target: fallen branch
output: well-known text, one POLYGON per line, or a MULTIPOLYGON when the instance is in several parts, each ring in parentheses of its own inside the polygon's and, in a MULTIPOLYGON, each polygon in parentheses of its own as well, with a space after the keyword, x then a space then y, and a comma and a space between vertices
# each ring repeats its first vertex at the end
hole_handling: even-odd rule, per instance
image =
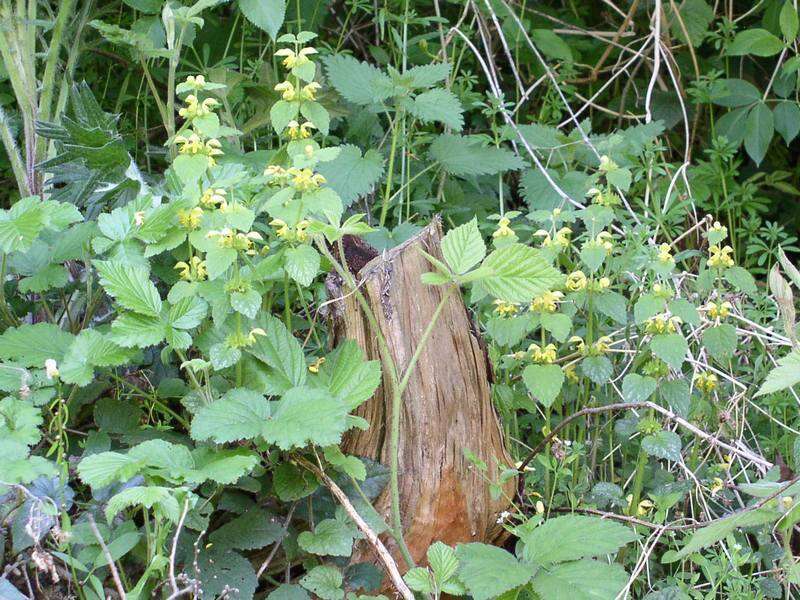
POLYGON ((100 533, 96 523, 92 515, 88 513, 88 519, 91 529, 101 548, 104 557, 111 572, 116 588, 121 600, 126 600, 127 596, 123 586, 117 569, 112 556, 100 533))

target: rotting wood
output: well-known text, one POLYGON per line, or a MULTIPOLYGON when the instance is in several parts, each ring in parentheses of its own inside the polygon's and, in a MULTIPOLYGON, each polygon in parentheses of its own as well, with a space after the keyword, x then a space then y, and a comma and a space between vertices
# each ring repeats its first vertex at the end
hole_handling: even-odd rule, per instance
MULTIPOLYGON (((501 498, 492 499, 487 478, 495 482, 501 470, 510 464, 491 399, 488 358, 460 294, 451 294, 410 378, 403 396, 399 450, 401 508, 406 543, 415 562, 424 565, 426 548, 436 540, 451 544, 462 542, 493 542, 502 532, 496 517, 509 506, 516 484, 513 479, 505 482, 501 498), (467 448, 488 465, 487 475, 475 470, 463 454, 467 448)), ((438 219, 414 238, 380 255, 360 241, 349 240, 344 249, 349 266, 375 316, 400 373, 404 372, 443 294, 442 288, 422 284, 421 275, 432 268, 419 249, 441 259, 441 225, 438 219)), ((392 409, 388 378, 385 373, 382 387, 356 413, 370 423, 369 429, 348 434, 342 446, 346 453, 373 458, 389 465, 389 422, 392 409)), ((341 287, 341 280, 333 274, 327 281, 331 298, 341 298, 332 306, 334 340, 355 339, 370 359, 379 359, 378 345, 353 294, 341 287)), ((375 508, 390 522, 391 494, 388 487, 375 502, 375 508)), ((371 559, 369 548, 362 545, 354 551, 353 562, 371 559)), ((395 543, 386 535, 385 542, 400 566, 405 564, 395 543)))

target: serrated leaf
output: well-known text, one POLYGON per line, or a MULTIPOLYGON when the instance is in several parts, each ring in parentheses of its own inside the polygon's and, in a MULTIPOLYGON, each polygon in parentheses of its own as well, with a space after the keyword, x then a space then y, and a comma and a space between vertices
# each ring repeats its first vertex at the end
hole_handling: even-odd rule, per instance
POLYGON ((286 250, 286 259, 284 267, 287 274, 294 280, 302 286, 307 287, 312 283, 319 270, 321 259, 319 254, 312 246, 303 244, 286 250))
POLYGON ((643 448, 648 455, 673 461, 680 461, 682 445, 679 435, 674 432, 666 430, 662 430, 652 434, 644 436, 641 443, 643 448))
POLYGON ((155 486, 136 486, 123 490, 115 495, 108 501, 105 511, 106 519, 110 522, 120 511, 133 506, 140 506, 155 510, 156 514, 166 518, 175 523, 179 522, 181 512, 179 505, 170 488, 155 486))
POLYGON ((283 537, 283 522, 262 508, 254 508, 240 515, 217 529, 210 535, 209 540, 214 544, 220 547, 243 550, 254 550, 262 548, 274 543, 283 537))
POLYGON ((78 474, 82 481, 93 488, 101 488, 117 481, 124 481, 129 479, 139 471, 141 467, 140 463, 127 455, 115 452, 103 452, 92 454, 82 459, 77 467, 78 474))
POLYGON ((0 337, 0 360, 13 360, 23 366, 42 368, 47 359, 61 360, 74 339, 73 335, 61 329, 56 325, 47 323, 39 323, 35 324, 25 324, 7 329, 0 337))
POLYGON ((547 331, 558 341, 563 343, 567 339, 572 328, 572 320, 568 315, 561 313, 542 313, 540 319, 540 325, 547 331))
POLYGON ((356 342, 352 340, 346 340, 328 355, 319 372, 319 378, 331 393, 339 396, 346 404, 349 410, 353 410, 371 397, 381 382, 381 373, 380 362, 376 360, 366 361, 363 352, 356 342))
POLYGON ((464 274, 478 264, 486 256, 486 247, 477 225, 477 218, 473 219, 467 223, 450 230, 442 239, 441 248, 443 256, 452 271, 457 274, 464 274))
POLYGON ((236 311, 251 319, 255 318, 262 304, 262 297, 255 289, 250 289, 243 292, 238 291, 231 293, 230 300, 231 307, 236 311))
POLYGON ((549 519, 534 529, 526 531, 519 537, 524 544, 522 556, 526 560, 542 566, 566 561, 612 554, 625 545, 638 539, 634 530, 628 526, 612 521, 584 515, 570 515, 549 519), (589 537, 586 532, 592 532, 589 537))
POLYGON ((265 336, 257 335, 255 344, 245 348, 249 353, 265 363, 273 369, 272 378, 273 388, 270 393, 279 394, 293 387, 302 385, 306 382, 307 372, 303 351, 299 343, 286 328, 282 321, 271 315, 264 315, 260 323, 266 334, 265 336))
POLYGON ((192 420, 191 431, 192 439, 203 440, 211 439, 217 443, 224 443, 247 439, 255 439, 262 434, 264 424, 270 415, 269 402, 261 395, 245 388, 236 388, 228 392, 219 399, 199 409, 192 420))
POLYGON ((652 377, 639 375, 634 373, 631 373, 625 376, 622 386, 623 397, 626 402, 643 402, 649 399, 651 395, 655 392, 657 385, 657 381, 652 377))
POLYGON ((617 564, 608 564, 593 560, 585 559, 583 560, 564 563, 538 572, 531 583, 533 589, 540 597, 549 600, 610 600, 617 597, 628 581, 628 576, 623 568, 617 564))
POLYGON ((561 274, 546 261, 539 251, 523 244, 513 243, 495 250, 483 262, 482 266, 489 274, 480 280, 486 291, 495 297, 509 302, 528 303, 535 297, 558 286, 562 279, 561 274))
POLYGON ((115 366, 126 364, 133 356, 133 352, 122 347, 94 329, 86 329, 81 332, 72 343, 59 368, 60 376, 64 382, 84 386, 92 382, 94 373, 94 367, 115 366))
POLYGON ((365 62, 360 62, 348 55, 333 55, 324 60, 328 76, 332 84, 342 97, 355 104, 366 105, 380 102, 387 99, 391 94, 391 81, 388 76, 375 67, 365 62))
POLYGON ((345 557, 351 555, 353 539, 353 529, 337 519, 324 519, 317 524, 313 532, 307 531, 301 533, 297 539, 299 546, 304 550, 313 554, 339 556, 345 557))
POLYGON ((156 288, 149 277, 149 271, 144 267, 126 265, 116 261, 94 261, 94 265, 100 275, 100 283, 110 295, 114 297, 122 307, 142 315, 155 317, 159 316, 162 306, 162 301, 156 288))
POLYGON ((704 330, 702 338, 703 345, 712 357, 720 361, 725 362, 732 357, 737 347, 738 341, 736 329, 733 325, 726 323, 722 323, 704 330))
POLYGON ((464 583, 474 600, 488 600, 496 597, 509 590, 525 584, 531 579, 534 570, 531 566, 522 563, 510 553, 500 548, 480 543, 459 544, 456 549, 456 555, 459 561, 459 579, 464 583))
POLYGON ((323 600, 342 600, 344 597, 344 592, 341 588, 343 581, 343 577, 340 571, 334 567, 326 566, 316 566, 304 576, 300 579, 300 583, 304 588, 313 593, 323 600))
POLYGON ((530 393, 545 407, 550 407, 558 396, 563 385, 565 377, 561 368, 557 365, 532 364, 527 366, 523 372, 523 380, 530 393))
POLYGON ((322 390, 305 387, 296 387, 287 391, 277 405, 272 416, 264 423, 264 438, 284 450, 303 447, 310 443, 321 446, 338 444, 347 426, 347 406, 338 398, 322 390))
POLYGON ((429 150, 431 158, 440 163, 445 170, 451 174, 460 176, 475 175, 490 175, 510 170, 516 170, 524 167, 522 160, 512 152, 503 148, 483 145, 481 140, 473 137, 445 134, 437 137, 430 146, 429 150))
POLYGON ((463 126, 463 109, 459 100, 451 91, 443 88, 436 88, 417 95, 409 106, 409 112, 425 123, 438 122, 456 131, 460 131, 463 126))
POLYGON ((744 268, 739 266, 734 266, 726 269, 723 275, 726 281, 730 283, 738 290, 748 295, 753 296, 757 293, 757 288, 755 280, 752 274, 744 268))
POLYGON ((580 362, 581 370, 590 380, 599 385, 607 383, 613 372, 613 366, 610 360, 604 356, 588 356, 580 362))
POLYGON ((688 344, 685 338, 679 333, 653 335, 650 344, 653 354, 665 362, 671 367, 678 370, 685 360, 688 349, 688 344))
POLYGON ((381 154, 374 149, 367 150, 363 155, 358 147, 353 145, 343 145, 339 154, 334 160, 318 165, 318 171, 327 179, 327 185, 338 193, 345 206, 349 206, 357 199, 371 192, 379 181, 384 171, 384 160, 381 154))
POLYGON ((777 361, 777 366, 768 374, 766 379, 757 392, 756 397, 790 388, 800 382, 800 350, 794 350, 790 353, 777 361))
POLYGON ((9 396, 0 401, 0 439, 24 445, 31 446, 37 443, 41 437, 39 427, 43 421, 41 410, 24 401, 9 396))

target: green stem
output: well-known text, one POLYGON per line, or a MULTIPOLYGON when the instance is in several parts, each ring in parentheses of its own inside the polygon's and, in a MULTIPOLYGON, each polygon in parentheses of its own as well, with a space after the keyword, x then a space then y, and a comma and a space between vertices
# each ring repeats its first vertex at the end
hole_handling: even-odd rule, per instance
POLYGON ((393 125, 388 167, 387 172, 387 178, 379 223, 382 228, 384 226, 388 212, 391 196, 392 183, 394 168, 394 163, 396 154, 399 129, 396 119, 393 125))

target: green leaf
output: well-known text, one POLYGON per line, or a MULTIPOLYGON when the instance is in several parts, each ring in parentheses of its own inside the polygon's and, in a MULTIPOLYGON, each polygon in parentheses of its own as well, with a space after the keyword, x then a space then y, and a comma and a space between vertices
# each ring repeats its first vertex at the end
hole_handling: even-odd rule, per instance
POLYGON ((536 574, 532 582, 533 589, 541 598, 549 600, 610 600, 616 598, 627 583, 628 576, 623 568, 617 564, 607 564, 593 560, 586 559, 578 561, 570 562, 557 565, 549 569, 544 569, 536 574))
POLYGON ((458 560, 454 549, 444 543, 437 541, 430 545, 426 553, 428 560, 428 564, 435 574, 437 582, 441 584, 450 580, 456 575, 458 568, 458 560))
POLYGON ((354 340, 346 340, 327 356, 319 372, 319 378, 325 385, 330 392, 340 397, 345 403, 349 410, 353 410, 371 397, 381 382, 381 371, 380 362, 376 360, 366 361, 362 350, 354 340))
POLYGON ((404 580, 411 590, 423 593, 424 594, 431 594, 434 590, 433 576, 429 569, 422 567, 415 567, 407 571, 403 577, 404 580))
POLYGON ((761 102, 752 108, 747 118, 745 125, 745 131, 744 144, 748 154, 758 166, 766 155, 767 150, 774 135, 774 126, 773 113, 765 103, 761 102))
POLYGON ((592 557, 598 557, 614 553, 623 546, 639 538, 631 527, 612 521, 595 517, 580 515, 569 515, 549 519, 534 529, 524 530, 520 537, 524 545, 522 556, 527 561, 543 566, 566 561, 592 557))
POLYGON ((524 167, 522 160, 512 152, 503 148, 492 146, 485 146, 480 138, 445 134, 437 137, 430 146, 429 151, 432 159, 440 163, 445 170, 451 174, 463 176, 472 175, 490 175, 510 170, 516 170, 524 167))
POLYGON ((324 456, 326 460, 334 466, 336 470, 349 476, 358 481, 364 481, 367 475, 365 466, 360 458, 353 456, 347 456, 340 450, 338 446, 329 446, 324 449, 324 456))
POLYGON ((438 63, 430 63, 412 67, 406 71, 405 76, 410 78, 412 87, 421 88, 427 88, 447 79, 451 70, 451 65, 447 62, 440 62, 438 63))
POLYGON ((272 544, 280 540, 283 536, 283 526, 275 516, 260 508, 253 508, 240 515, 217 529, 210 535, 209 539, 214 545, 232 549, 247 550, 256 550, 272 544))
POLYGON ((569 62, 573 62, 573 55, 569 45, 550 29, 533 29, 531 33, 532 40, 538 49, 546 56, 556 60, 569 62))
POLYGON ((409 112, 425 123, 438 122, 459 132, 463 126, 463 109, 459 100, 452 92, 443 88, 436 88, 417 95, 409 107, 409 112))
POLYGON ((137 347, 144 348, 158 344, 165 339, 167 327, 159 318, 146 316, 133 313, 122 313, 112 324, 112 332, 111 337, 114 342, 126 348, 137 347))
POLYGON ((322 135, 328 135, 330 123, 330 115, 323 105, 314 101, 303 101, 300 106, 300 112, 305 119, 313 123, 322 135))
POLYGON ((94 265, 100 275, 100 282, 108 293, 115 298, 122 307, 142 315, 155 317, 159 316, 162 306, 162 302, 156 287, 149 278, 149 271, 143 267, 126 265, 116 261, 94 261, 94 265))
POLYGON ((9 209, 0 211, 0 249, 6 254, 15 251, 27 251, 45 226, 45 211, 42 203, 37 196, 31 196, 20 200, 9 209))
POLYGON ((170 308, 168 318, 169 325, 174 328, 187 330, 198 327, 207 313, 208 306, 204 299, 197 296, 189 296, 176 301, 170 308))
POLYGON ((247 291, 241 292, 237 291, 232 293, 230 297, 231 306, 234 310, 251 319, 255 318, 262 304, 262 298, 258 291, 249 288, 247 291))
POLYGON ((95 489, 101 488, 117 481, 126 481, 138 473, 142 466, 140 462, 126 455, 115 452, 102 452, 96 454, 92 454, 82 459, 77 467, 78 474, 83 482, 95 489))
POLYGON ((247 20, 269 34, 274 41, 284 21, 286 10, 286 0, 239 0, 239 7, 247 20))
POLYGON ((172 164, 171 169, 184 185, 194 185, 201 179, 208 169, 208 160, 206 156, 201 154, 192 155, 188 154, 181 154, 175 158, 172 164))
POLYGON ((657 383, 653 377, 639 375, 634 373, 631 373, 625 376, 622 386, 623 397, 626 402, 643 402, 649 399, 651 395, 656 391, 657 383))
POLYGON ((330 82, 344 99, 355 104, 364 105, 378 103, 390 97, 392 93, 391 82, 388 76, 375 67, 367 63, 358 61, 351 56, 341 54, 328 57, 324 61, 330 82))
POLYGON ((654 335, 651 340, 650 345, 653 354, 665 362, 674 369, 679 369, 684 362, 688 349, 688 344, 684 337, 678 333, 673 333, 669 334, 664 334, 654 335))
POLYGON ((215 245, 206 252, 205 258, 208 275, 208 280, 213 280, 226 272, 236 260, 237 256, 236 250, 229 248, 221 248, 215 245))
POLYGON ((744 511, 716 521, 694 533, 680 551, 664 557, 661 562, 675 562, 683 559, 695 552, 716 543, 735 531, 745 527, 749 527, 772 523, 779 518, 781 513, 774 509, 765 507, 750 511, 744 511))
POLYGON ((737 290, 749 295, 752 297, 757 293, 757 286, 753 275, 745 268, 738 266, 734 266, 726 269, 724 273, 725 280, 732 284, 737 290))
POLYGON ((195 469, 186 475, 189 481, 200 483, 210 480, 223 485, 231 485, 235 483, 242 477, 246 475, 259 463, 260 457, 253 452, 243 448, 233 450, 213 449, 206 447, 200 447, 192 453, 195 463, 195 469))
POLYGON ((291 102, 280 100, 273 104, 270 110, 270 120, 276 133, 282 133, 291 120, 296 120, 299 114, 300 106, 298 102, 294 101, 291 102))
POLYGON ((318 522, 313 532, 307 531, 303 532, 298 536, 297 541, 300 547, 307 552, 319 555, 350 556, 352 550, 353 536, 353 529, 337 519, 326 519, 318 522))
POLYGON ((690 43, 695 47, 700 46, 709 30, 709 26, 715 17, 715 13, 712 7, 704 0, 685 0, 680 3, 670 4, 669 10, 670 20, 670 29, 673 35, 685 43, 690 43), (681 21, 678 21, 678 15, 673 15, 672 5, 678 9, 681 21))
POLYGON ((319 271, 321 259, 319 253, 312 247, 306 244, 287 249, 286 254, 285 271, 294 280, 302 286, 306 287, 310 285, 319 271))
POLYGON ((227 590, 234 589, 239 591, 233 595, 239 600, 252 600, 259 583, 250 560, 235 551, 223 547, 217 548, 212 547, 210 551, 201 552, 198 562, 199 586, 206 598, 224 598, 231 595, 227 590))
POLYGON ((327 185, 338 193, 346 207, 357 199, 371 192, 379 181, 384 171, 384 160, 381 154, 374 149, 369 149, 362 155, 361 151, 356 145, 340 145, 341 151, 334 160, 318 165, 318 171, 327 179, 327 185))
POLYGON ((627 300, 622 294, 612 291, 607 291, 603 293, 595 295, 594 300, 594 307, 603 314, 613 319, 618 323, 622 325, 627 324, 628 318, 627 300))
POLYGON ((642 447, 648 455, 673 461, 680 461, 682 445, 679 435, 674 432, 666 430, 662 430, 652 434, 644 436, 641 443, 642 447))
POLYGON ((528 390, 543 406, 548 407, 552 405, 560 392, 564 382, 564 375, 562 369, 557 365, 551 364, 547 365, 539 364, 533 364, 527 366, 523 372, 523 380, 528 390))
POLYGON ((482 267, 491 274, 480 280, 487 291, 495 297, 509 302, 528 303, 535 297, 558 286, 562 279, 561 274, 544 259, 539 251, 523 244, 513 243, 495 250, 483 262, 482 267))
POLYGON ((553 336, 559 342, 565 342, 572 328, 572 321, 570 317, 561 313, 543 313, 540 318, 541 326, 553 336))
POLYGON ((270 409, 269 402, 261 395, 245 388, 236 388, 229 391, 219 399, 206 406, 201 407, 196 413, 192 421, 191 430, 191 437, 196 440, 204 440, 211 439, 217 443, 223 443, 256 438, 262 434, 264 424, 270 415, 270 409))
POLYGON ((304 589, 298 585, 294 584, 282 584, 277 588, 270 592, 267 597, 267 600, 310 600, 310 597, 304 589))
POLYGON ((51 358, 59 362, 67 351, 73 340, 74 336, 53 324, 45 323, 25 324, 7 329, 0 337, 0 360, 12 360, 26 367, 43 367, 46 360, 51 358))
POLYGON ((118 345, 106 336, 93 329, 85 329, 76 337, 59 368, 60 376, 64 382, 84 386, 88 385, 93 381, 94 367, 116 366, 124 364, 134 356, 132 352, 118 345))
POLYGON ((800 108, 795 101, 788 100, 777 103, 773 109, 774 123, 775 129, 783 138, 787 145, 791 143, 797 136, 800 131, 800 108))
POLYGON ((277 405, 272 416, 263 425, 265 439, 284 450, 303 447, 309 443, 320 446, 338 445, 347 426, 347 406, 338 398, 322 390, 305 387, 296 387, 287 391, 277 405))
POLYGON ((779 23, 782 35, 787 42, 792 42, 797 38, 800 22, 798 19, 798 13, 792 2, 790 0, 786 0, 779 14, 779 23))
POLYGON ((789 354, 777 361, 778 365, 769 373, 766 379, 757 392, 756 397, 790 388, 800 383, 800 350, 795 349, 789 354))
POLYGON ((31 446, 37 443, 41 437, 39 427, 43 421, 40 409, 33 406, 27 402, 10 397, 0 400, 0 439, 24 445, 31 446))
POLYGON ((323 600, 342 600, 344 597, 344 592, 341 588, 343 581, 343 577, 340 571, 334 567, 326 566, 316 566, 304 576, 300 579, 300 583, 304 588, 313 593, 323 600))
POLYGON ((736 349, 738 341, 736 329, 733 325, 726 323, 720 323, 722 324, 706 329, 703 333, 702 341, 704 346, 712 357, 723 362, 727 362, 733 355, 736 349))
POLYGON ((181 512, 180 507, 170 488, 155 486, 138 486, 127 488, 113 496, 108 502, 105 511, 106 519, 110 522, 120 511, 133 506, 140 506, 155 510, 156 514, 175 523, 179 521, 181 512))
POLYGON ((444 258, 452 271, 457 274, 463 274, 475 267, 486 256, 486 247, 477 225, 477 218, 473 219, 467 223, 450 230, 442 240, 441 247, 444 258))
POLYGON ((728 46, 725 53, 730 56, 736 56, 751 55, 763 57, 772 56, 781 52, 784 46, 782 41, 777 37, 765 29, 757 28, 742 31, 736 34, 733 40, 728 46))
POLYGON ((588 356, 581 361, 581 371, 595 383, 601 385, 608 382, 613 372, 613 366, 610 360, 605 356, 588 356))
POLYGON ((266 336, 256 335, 256 343, 246 348, 249 353, 265 363, 273 369, 271 382, 273 388, 270 393, 279 394, 293 387, 302 385, 306 382, 307 370, 303 350, 296 338, 289 332, 281 320, 271 315, 263 315, 261 325, 265 332, 266 336))
POLYGON ((756 86, 749 82, 742 79, 731 78, 729 79, 721 79, 717 81, 712 89, 715 93, 712 101, 718 105, 728 107, 741 107, 753 104, 761 100, 762 94, 756 86))
POLYGON ((523 564, 511 554, 501 548, 480 543, 459 544, 456 549, 456 553, 459 563, 459 579, 464 583, 474 600, 488 600, 499 596, 505 592, 525 584, 531 579, 534 570, 531 565, 523 564))

